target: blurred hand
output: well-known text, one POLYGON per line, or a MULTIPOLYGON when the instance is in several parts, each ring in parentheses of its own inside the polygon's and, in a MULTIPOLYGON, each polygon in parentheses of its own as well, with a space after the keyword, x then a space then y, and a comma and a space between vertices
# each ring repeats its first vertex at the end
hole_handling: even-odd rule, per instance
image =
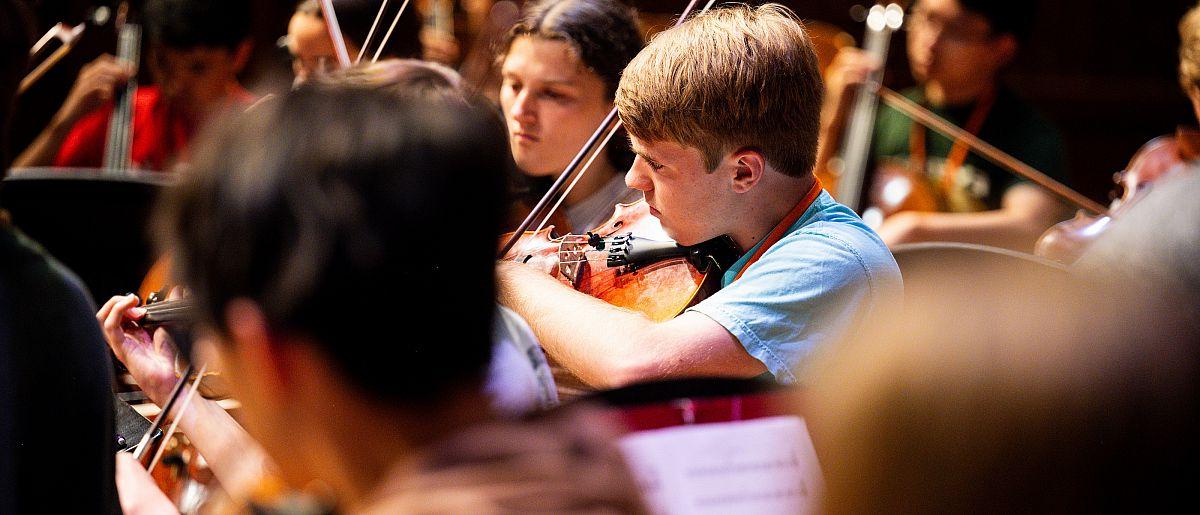
POLYGON ((75 83, 59 111, 57 117, 61 123, 73 124, 76 120, 113 99, 117 90, 124 87, 127 82, 136 72, 135 66, 127 62, 120 60, 109 54, 104 54, 83 67, 75 83))
POLYGON ((115 481, 122 512, 129 515, 149 514, 179 513, 174 505, 161 491, 152 477, 130 453, 121 452, 116 454, 115 481))
POLYGON ((105 338, 116 357, 123 363, 137 383, 151 400, 159 406, 163 405, 177 381, 175 370, 175 359, 177 352, 167 332, 161 328, 155 329, 153 336, 135 322, 145 316, 145 309, 137 306, 140 301, 136 295, 114 296, 99 310, 96 316, 102 328, 105 338))
POLYGON ((423 29, 419 35, 423 48, 423 58, 428 61, 432 61, 449 66, 457 66, 461 55, 460 45, 455 37, 440 31, 429 29, 423 29))
POLYGON ((825 73, 826 94, 825 101, 825 110, 833 112, 841 109, 845 92, 865 83, 869 75, 881 67, 878 62, 861 49, 852 47, 843 47, 837 54, 825 73))
POLYGON ((883 242, 891 248, 901 244, 921 241, 920 232, 922 221, 922 213, 911 211, 903 211, 894 214, 885 219, 877 232, 883 242))

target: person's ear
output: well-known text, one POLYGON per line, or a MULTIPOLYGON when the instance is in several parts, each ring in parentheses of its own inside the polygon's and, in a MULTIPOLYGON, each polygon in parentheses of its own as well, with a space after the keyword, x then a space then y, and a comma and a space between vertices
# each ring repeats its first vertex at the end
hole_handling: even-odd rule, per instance
POLYGON ((1016 57, 1020 46, 1015 36, 1011 34, 1002 34, 995 38, 993 45, 997 62, 1001 68, 1008 66, 1016 57))
POLYGON ((233 54, 234 72, 240 74, 248 63, 253 51, 253 42, 249 39, 245 39, 235 48, 233 54))
POLYGON ((736 193, 745 193, 754 188, 767 171, 767 163, 765 158, 759 150, 752 148, 742 148, 727 156, 726 161, 732 166, 732 190, 736 193))
POLYGON ((225 324, 228 334, 229 352, 225 354, 228 359, 237 362, 225 364, 239 376, 239 383, 248 388, 254 388, 256 396, 267 396, 274 399, 285 399, 289 390, 289 367, 280 342, 276 341, 268 325, 265 315, 257 304, 247 299, 234 299, 225 308, 225 324))

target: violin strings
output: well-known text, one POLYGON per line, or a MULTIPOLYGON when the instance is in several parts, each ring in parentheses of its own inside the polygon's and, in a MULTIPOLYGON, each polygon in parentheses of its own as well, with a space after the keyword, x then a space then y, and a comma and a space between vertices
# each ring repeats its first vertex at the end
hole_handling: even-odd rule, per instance
POLYGON ((372 63, 376 62, 379 58, 391 37, 396 26, 400 18, 405 11, 411 0, 405 0, 393 19, 389 28, 378 47, 372 59, 372 63))
MULTIPOLYGON (((109 124, 104 157, 105 168, 109 170, 127 170, 131 165, 129 145, 131 144, 130 135, 132 121, 132 110, 137 89, 136 77, 130 77, 124 90, 119 92, 109 124)), ((139 47, 141 39, 140 27, 132 23, 126 23, 120 28, 117 53, 121 60, 131 63, 138 63, 139 47)))
POLYGON ((154 313, 148 315, 140 321, 143 324, 159 324, 167 322, 171 322, 186 321, 192 319, 187 313, 166 313, 164 314, 154 313))
POLYGON ((187 312, 195 308, 190 302, 183 302, 183 303, 161 306, 158 304, 153 304, 146 306, 143 308, 147 314, 152 314, 156 315, 165 314, 187 312))
POLYGON ((583 259, 561 260, 557 263, 562 264, 576 264, 589 263, 595 261, 604 261, 604 259, 596 258, 585 258, 583 259))
POLYGON ((185 313, 192 310, 192 306, 188 305, 189 306, 169 307, 164 307, 164 309, 151 310, 150 308, 146 309, 146 315, 175 315, 175 313, 185 313))
POLYGON ((162 311, 176 309, 185 309, 190 307, 193 305, 190 301, 183 299, 176 299, 178 300, 161 301, 144 306, 144 309, 151 311, 162 311))
POLYGON ((189 309, 193 307, 192 302, 182 301, 163 301, 165 302, 156 303, 145 306, 144 309, 151 312, 158 312, 189 309))
POLYGON ((356 58, 355 62, 356 66, 362 59, 371 40, 379 22, 385 10, 389 0, 383 0, 381 5, 365 39, 356 58))
MULTIPOLYGON (((180 421, 194 398, 206 371, 207 363, 201 367, 184 400, 172 422, 164 436, 162 442, 147 468, 148 474, 152 472, 164 453, 168 443, 175 432, 180 421)), ((163 417, 168 415, 165 411, 158 416, 163 417)))

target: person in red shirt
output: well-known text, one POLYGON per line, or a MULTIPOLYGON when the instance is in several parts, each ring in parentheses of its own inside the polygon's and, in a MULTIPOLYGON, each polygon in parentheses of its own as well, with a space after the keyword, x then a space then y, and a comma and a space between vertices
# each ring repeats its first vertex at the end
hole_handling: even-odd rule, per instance
MULTIPOLYGON (((154 85, 138 87, 134 103, 131 157, 135 168, 165 170, 178 161, 185 160, 188 144, 204 120, 223 109, 249 106, 254 97, 237 82, 237 76, 248 60, 252 45, 249 39, 250 11, 247 3, 237 0, 149 0, 144 15, 145 28, 149 38, 149 69, 154 85)), ((47 127, 13 163, 14 167, 48 166, 73 167, 99 167, 102 162, 114 95, 136 71, 132 64, 104 55, 84 67, 66 100, 47 127)))

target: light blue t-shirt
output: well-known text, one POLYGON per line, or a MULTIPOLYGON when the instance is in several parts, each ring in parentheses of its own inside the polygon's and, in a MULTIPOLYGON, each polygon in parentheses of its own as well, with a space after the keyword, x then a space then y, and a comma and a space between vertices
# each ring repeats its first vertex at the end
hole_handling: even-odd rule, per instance
POLYGON ((738 280, 734 279, 759 246, 752 248, 724 274, 723 289, 688 310, 704 314, 725 327, 753 357, 764 363, 772 375, 781 383, 796 383, 806 359, 817 347, 844 337, 887 305, 900 302, 902 295, 902 280, 897 264, 885 244, 852 210, 838 203, 823 190, 814 202, 781 240, 771 247, 738 280))

